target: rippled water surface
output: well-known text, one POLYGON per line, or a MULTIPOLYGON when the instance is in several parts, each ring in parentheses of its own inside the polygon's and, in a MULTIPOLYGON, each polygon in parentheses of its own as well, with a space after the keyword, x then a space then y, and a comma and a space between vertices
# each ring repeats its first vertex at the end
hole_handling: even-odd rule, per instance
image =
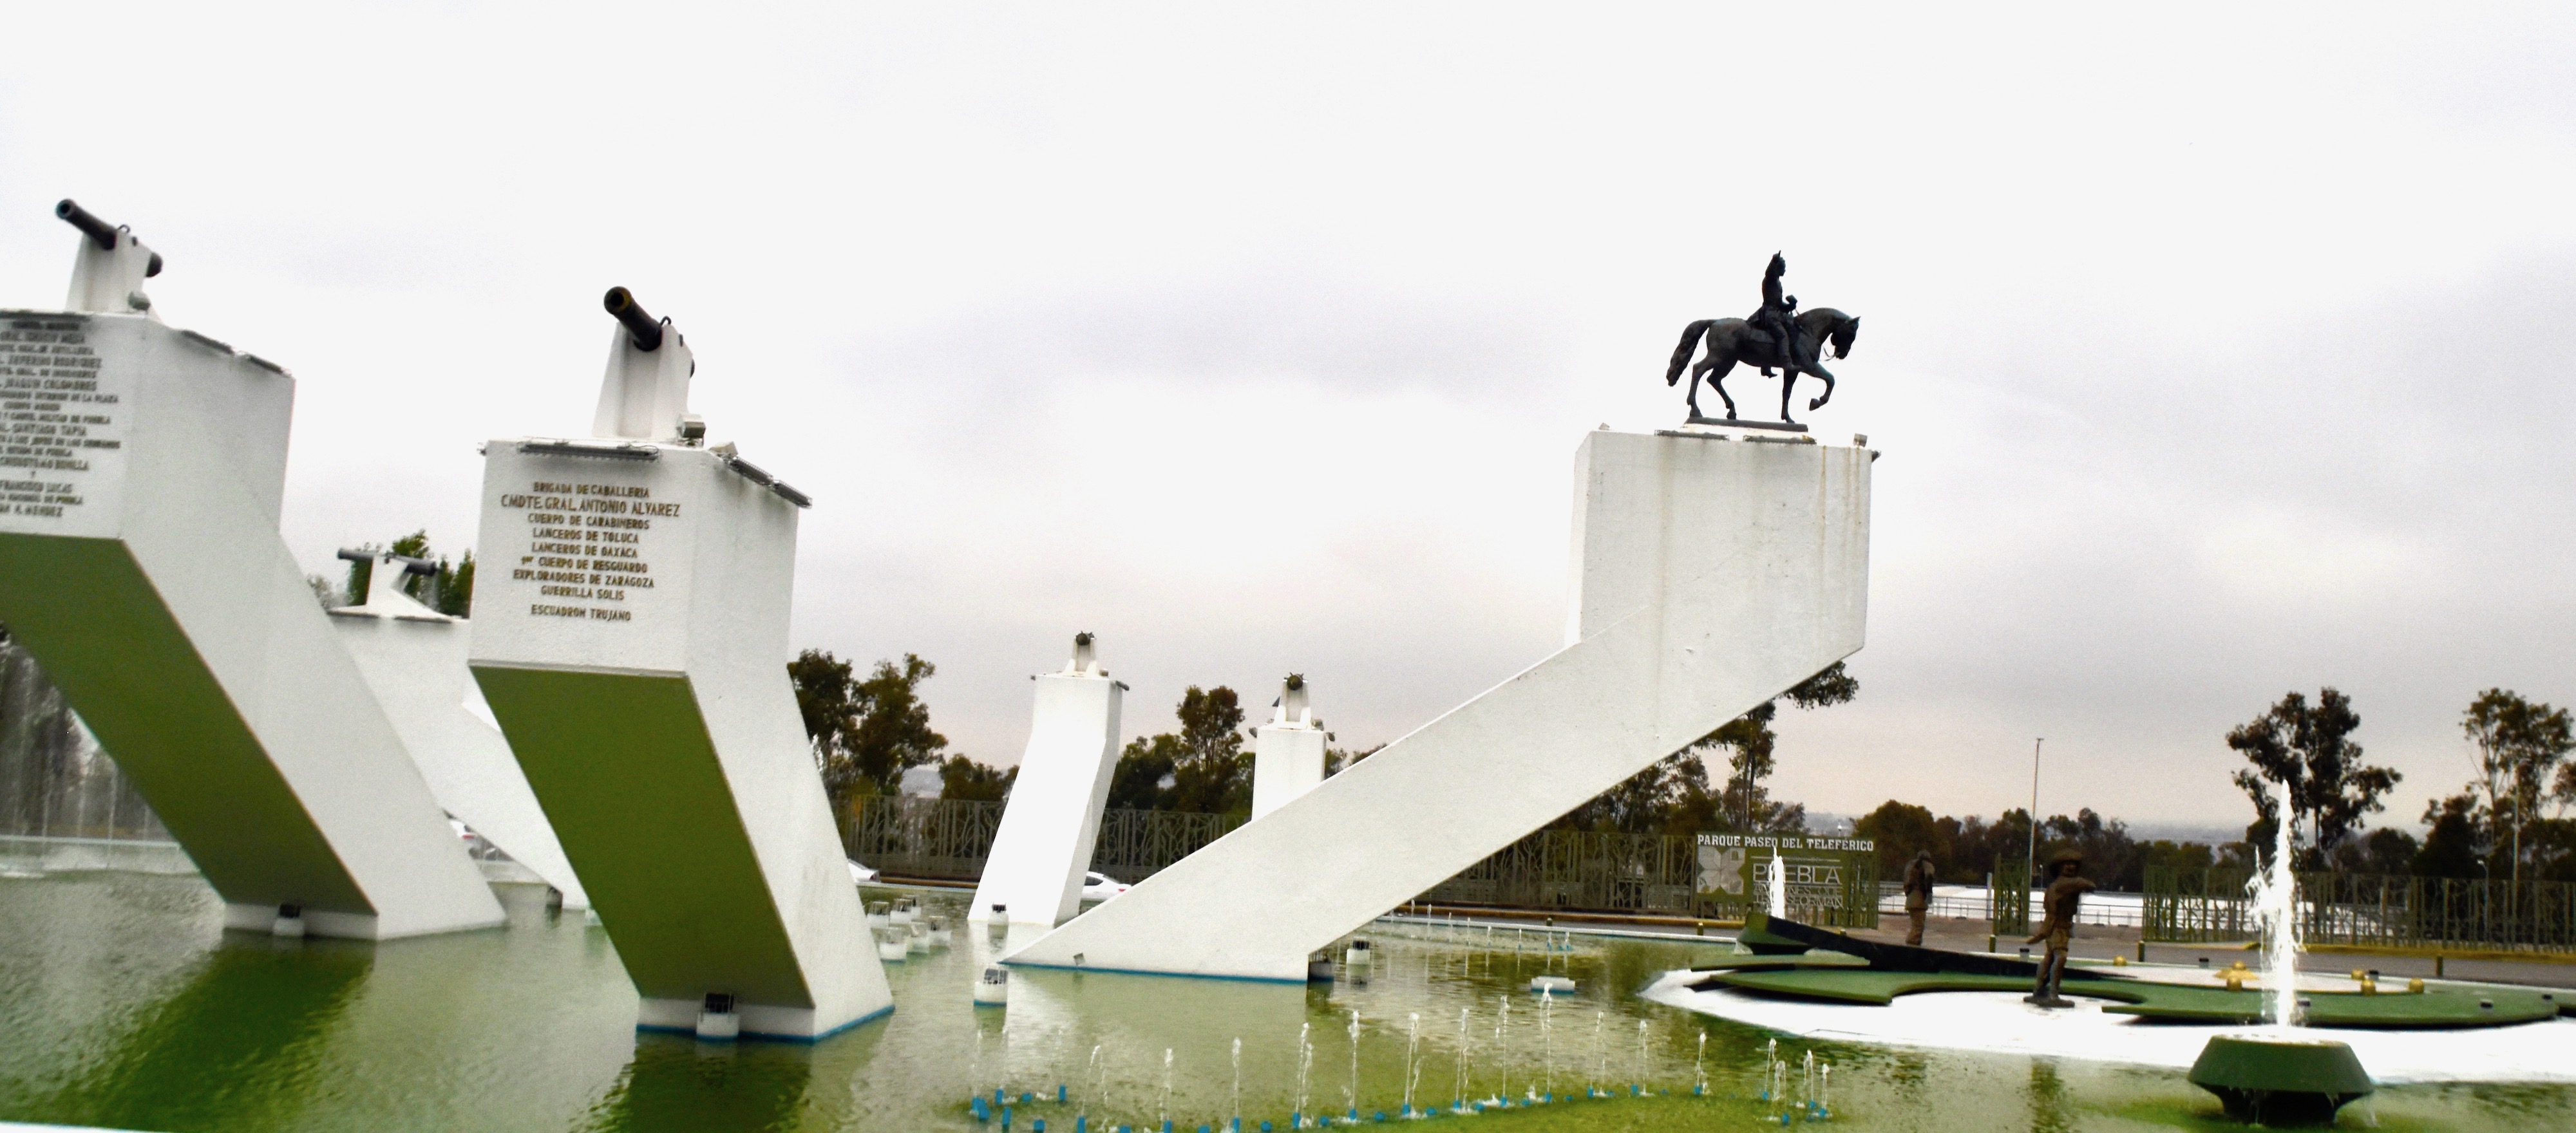
MULTIPOLYGON (((1577 941, 1572 952, 1545 950, 1535 938, 1373 927, 1380 958, 1366 983, 1297 986, 1049 971, 1014 973, 1008 1010, 974 1009, 969 985, 997 946, 979 932, 960 932, 955 946, 890 967, 899 1009, 889 1018, 817 1044, 711 1044, 633 1031, 635 999, 604 931, 543 910, 536 890, 513 891, 508 929, 374 945, 221 933, 219 903, 196 878, 93 873, 0 881, 0 1118, 160 1130, 927 1130, 980 1128, 963 1103, 970 1093, 1067 1091, 1067 1104, 1019 1108, 1017 1130, 1037 1116, 1070 1131, 1076 1113, 1142 1127, 1285 1123, 1301 1097, 1305 1113, 1400 1113, 1409 1086, 1416 1105, 1445 1107, 1460 1093, 1462 1020, 1468 1097, 1642 1087, 1684 1095, 1705 1074, 1710 1097, 1574 1103, 1466 1120, 1505 1129, 1751 1128, 1775 1109, 1757 1101, 1771 1035, 1633 999, 1654 972, 1692 963, 1709 945, 1577 941), (1574 977, 1576 993, 1546 1002, 1522 989, 1546 971, 1574 977)), ((1811 1044, 1831 1072, 1832 1127, 1904 1130, 2219 1128, 2215 1104, 2172 1072, 2036 1059, 1811 1044)), ((2576 1089, 2553 1087, 2396 1087, 2346 1111, 2343 1126, 2397 1129, 2576 1129, 2576 1089)), ((1811 1043, 1781 1042, 1778 1052, 1801 1078, 1811 1043)))

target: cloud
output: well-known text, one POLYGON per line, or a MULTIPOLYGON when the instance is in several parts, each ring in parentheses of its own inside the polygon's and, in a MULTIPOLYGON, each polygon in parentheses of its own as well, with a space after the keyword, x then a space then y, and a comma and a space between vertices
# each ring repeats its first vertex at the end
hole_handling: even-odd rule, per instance
MULTIPOLYGON (((1318 708, 1348 744, 1388 740, 1546 654, 1560 625, 1571 454, 1585 429, 1668 425, 1680 400, 1657 379, 1682 323, 1751 310, 1764 258, 1786 250, 1795 293, 1868 320, 1819 435, 1869 434, 1878 447, 1872 623, 1857 703, 1786 720, 1781 789, 1824 810, 1863 811, 1889 795, 1985 814, 2021 802, 2031 737, 2050 736, 2043 806, 2182 821, 2239 817, 2220 735, 2290 689, 2336 684, 2357 698, 2370 751, 2409 774, 2397 818, 2462 775, 2456 713, 2490 684, 2568 703, 2570 633, 2576 270, 2576 78, 2560 66, 2576 20, 2560 10, 2380 12, 2364 20, 2212 8, 2210 20, 2089 10, 1984 19, 1888 7, 1824 25, 1795 12, 1587 12, 1582 19, 1374 7, 620 12, 463 6, 434 13, 134 11, 120 25, 112 83, 84 53, 21 52, 0 79, 0 301, 43 305, 61 293, 71 238, 44 210, 66 194, 133 226, 171 262, 153 291, 167 317, 287 363, 300 378, 285 535, 314 570, 340 545, 427 528, 443 550, 473 541, 481 439, 585 427, 610 330, 597 296, 622 283, 685 330, 702 363, 694 401, 719 435, 818 498, 804 525, 795 639, 866 659, 918 652, 942 665, 928 692, 941 728, 981 758, 1014 759, 1026 736, 1027 674, 1060 665, 1071 632, 1090 628, 1130 684, 1129 732, 1166 728, 1181 687, 1311 674, 1318 708), (1794 45, 1706 60, 1710 42, 1794 45)), ((30 44, 94 36, 74 9, 32 9, 11 28, 30 44)), ((1739 402, 1774 404, 1769 383, 1739 375, 1739 402)))

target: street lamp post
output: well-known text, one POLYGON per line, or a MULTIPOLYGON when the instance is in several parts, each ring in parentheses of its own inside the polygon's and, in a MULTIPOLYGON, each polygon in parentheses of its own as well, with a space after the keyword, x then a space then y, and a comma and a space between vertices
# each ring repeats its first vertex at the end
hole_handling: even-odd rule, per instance
MULTIPOLYGON (((2029 808, 2026 843, 2027 852, 2026 869, 2026 884, 2035 884, 2037 880, 2036 867, 2036 846, 2038 834, 2037 803, 2039 787, 2041 746, 2045 742, 2043 737, 2034 740, 2033 783, 2029 808)), ((2020 899, 2027 903, 2028 893, 2026 888, 2020 899)))

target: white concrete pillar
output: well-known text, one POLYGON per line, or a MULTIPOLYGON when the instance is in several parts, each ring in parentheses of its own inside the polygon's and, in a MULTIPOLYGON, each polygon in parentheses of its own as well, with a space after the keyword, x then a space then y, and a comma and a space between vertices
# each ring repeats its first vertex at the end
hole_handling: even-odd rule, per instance
MULTIPOLYGON (((470 668, 640 995, 639 1027, 694 1032, 710 995, 731 996, 741 1033, 809 1040, 891 1010, 891 998, 785 672, 800 494, 721 446, 613 436, 593 439, 507 438, 488 442, 470 668)), ((650 351, 621 331, 609 373, 668 372, 673 364, 628 356, 686 349, 665 320, 650 351)))
POLYGON ((1253 788, 1250 818, 1257 820, 1323 782, 1328 736, 1315 718, 1302 673, 1287 677, 1271 721, 1255 730, 1253 788))
POLYGON ((1035 703, 1029 741, 969 912, 970 922, 987 923, 998 918, 1008 922, 1053 927, 1078 913, 1083 879, 1089 868, 1119 751, 1119 723, 1124 685, 1110 678, 1095 658, 1091 634, 1077 635, 1074 656, 1062 671, 1035 676, 1035 703))
POLYGON ((1720 433, 1622 434, 1588 433, 1578 454, 1572 602, 1576 640, 1557 653, 1008 957, 1018 964, 1302 981, 1308 955, 1862 647, 1866 603, 1870 453, 1857 448, 1735 439, 1720 433))
POLYGON ((67 311, 0 310, 0 619, 26 644, 227 904, 227 926, 269 931, 283 905, 297 905, 309 934, 376 939, 499 925, 505 918, 387 717, 333 631, 278 530, 294 381, 282 368, 201 334, 164 327, 140 290, 154 257, 119 228, 107 248, 84 234, 67 311))
POLYGON ((466 667, 471 622, 432 610, 400 591, 401 563, 383 560, 372 567, 363 603, 330 610, 332 626, 410 752, 440 806, 561 893, 565 910, 585 910, 590 902, 504 737, 492 722, 466 667))

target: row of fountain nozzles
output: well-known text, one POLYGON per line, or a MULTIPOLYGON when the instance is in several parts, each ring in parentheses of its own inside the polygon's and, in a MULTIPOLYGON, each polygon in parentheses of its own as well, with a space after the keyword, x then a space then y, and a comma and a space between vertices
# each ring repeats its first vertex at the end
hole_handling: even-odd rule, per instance
MULTIPOLYGON (((2244 961, 2240 960, 2216 974, 2229 992, 2245 991, 2245 984, 2254 974, 2244 961)), ((2350 977, 2358 986, 2358 994, 2375 995, 2379 993, 2376 970, 2355 969, 2350 972, 2350 977)), ((2411 994, 2420 994, 2426 991, 2425 980, 2413 977, 2407 982, 2406 991, 2411 994)))

